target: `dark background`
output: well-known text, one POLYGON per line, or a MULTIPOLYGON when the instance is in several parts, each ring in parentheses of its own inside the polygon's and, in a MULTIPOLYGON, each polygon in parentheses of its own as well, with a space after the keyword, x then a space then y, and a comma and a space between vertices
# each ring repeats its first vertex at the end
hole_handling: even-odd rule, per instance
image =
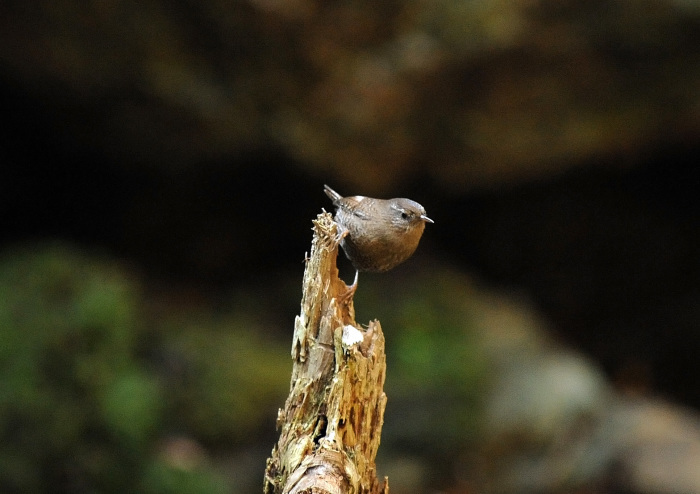
MULTIPOLYGON (((274 413, 285 397, 287 346, 298 302, 304 254, 309 248, 311 219, 329 204, 321 189, 326 182, 344 195, 407 196, 423 204, 436 225, 429 225, 416 257, 381 280, 371 274, 359 280, 391 287, 445 272, 475 280, 479 287, 522 299, 545 319, 553 342, 579 351, 603 369, 616 394, 661 397, 696 410, 700 405, 697 371, 700 305, 700 170, 700 10, 673 2, 545 2, 515 5, 442 3, 434 8, 420 3, 322 3, 285 1, 238 3, 151 2, 129 6, 109 2, 8 4, 0 9, 0 203, 4 283, 19 301, 6 304, 5 332, 21 331, 20 316, 76 285, 96 271, 97 287, 116 272, 134 284, 135 342, 124 358, 162 382, 193 380, 156 407, 160 422, 126 445, 111 436, 109 419, 90 418, 64 447, 58 433, 44 447, 23 439, 22 428, 42 421, 21 418, 26 391, 6 392, 2 407, 4 442, 26 457, 0 475, 5 491, 105 492, 123 488, 157 492, 178 492, 170 438, 186 437, 190 459, 212 455, 222 491, 256 492, 258 480, 241 480, 274 443, 274 413), (232 354, 243 370, 219 385, 230 388, 246 372, 256 374, 276 352, 275 376, 248 387, 253 396, 268 388, 270 397, 253 404, 235 416, 195 413, 208 398, 191 398, 206 386, 207 348, 229 333, 247 335, 251 329, 261 341, 232 354), (54 460, 84 442, 102 444, 103 466, 54 460), (26 262, 34 255, 68 267, 54 286, 56 269, 26 262), (135 484, 103 471, 134 472, 135 484), (191 335, 203 329, 217 336, 206 343, 191 335), (177 328, 176 344, 170 341, 169 326, 177 328)), ((84 382, 66 370, 75 410, 106 407, 84 382)), ((38 342, 37 360, 54 353, 72 369, 76 344, 38 342)), ((388 445, 415 454, 422 442, 398 434, 388 445)), ((463 477, 448 468, 440 477, 444 489, 463 477)), ((187 492, 213 491, 204 473, 187 492)), ((91 338, 91 322, 71 336, 78 342, 91 338)), ((54 323, 37 322, 36 333, 48 339, 54 323)), ((454 292, 430 294, 450 307, 454 292)), ((6 377, 15 368, 6 357, 6 377)), ((433 460, 449 453, 436 448, 433 460)), ((346 262, 340 271, 352 277, 346 262)))

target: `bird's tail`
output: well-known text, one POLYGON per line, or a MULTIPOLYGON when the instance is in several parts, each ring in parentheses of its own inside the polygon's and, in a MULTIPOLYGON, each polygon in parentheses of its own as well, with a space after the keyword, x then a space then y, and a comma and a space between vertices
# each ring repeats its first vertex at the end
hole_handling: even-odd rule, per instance
POLYGON ((338 201, 342 199, 343 197, 327 185, 324 185, 324 191, 327 196, 332 200, 334 204, 338 201))

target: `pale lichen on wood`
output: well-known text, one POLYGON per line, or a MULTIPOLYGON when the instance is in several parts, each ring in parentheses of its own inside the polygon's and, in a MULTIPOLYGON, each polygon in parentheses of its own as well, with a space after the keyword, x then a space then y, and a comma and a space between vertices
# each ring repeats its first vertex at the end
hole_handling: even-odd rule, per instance
POLYGON ((324 212, 315 219, 311 254, 306 263, 300 314, 295 318, 292 348, 293 368, 289 394, 284 408, 279 411, 277 423, 281 435, 267 462, 264 486, 265 494, 338 493, 375 494, 388 492, 388 480, 377 480, 375 461, 380 441, 386 397, 383 391, 386 366, 383 334, 378 321, 372 321, 365 330, 355 322, 352 298, 345 297, 348 287, 339 279, 336 264, 338 252, 338 228, 329 213, 324 212))

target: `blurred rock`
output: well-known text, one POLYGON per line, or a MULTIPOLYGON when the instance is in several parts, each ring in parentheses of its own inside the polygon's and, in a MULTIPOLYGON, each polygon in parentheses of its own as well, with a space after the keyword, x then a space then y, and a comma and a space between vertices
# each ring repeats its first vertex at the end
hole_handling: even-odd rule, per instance
POLYGON ((498 493, 589 492, 669 493, 686 494, 700 492, 700 416, 695 412, 663 400, 642 396, 628 396, 613 388, 593 363, 552 342, 538 327, 526 307, 517 308, 502 301, 496 308, 484 311, 492 325, 483 328, 490 337, 488 347, 494 377, 486 394, 481 445, 457 469, 473 473, 461 477, 464 485, 478 485, 477 491, 498 493))
POLYGON ((697 467, 700 463, 700 415, 672 403, 641 394, 629 395, 612 385, 595 363, 554 340, 547 325, 526 302, 479 288, 466 278, 447 273, 434 263, 429 271, 404 279, 402 283, 377 277, 364 276, 355 307, 379 316, 387 336, 388 362, 387 394, 389 398, 382 440, 380 474, 410 468, 410 482, 396 481, 400 492, 480 492, 497 494, 520 493, 700 493, 697 467))
POLYGON ((610 392, 603 375, 583 358, 562 351, 542 355, 536 358, 510 362, 507 369, 502 369, 488 397, 486 434, 500 436, 515 434, 521 437, 525 434, 531 442, 536 443, 571 429, 579 422, 581 417, 595 418, 609 404, 610 392))
POLYGON ((696 411, 685 409, 661 400, 630 399, 624 401, 622 405, 615 410, 611 417, 618 425, 616 432, 620 447, 618 469, 621 485, 630 491, 647 494, 690 494, 700 492, 700 418, 696 411))

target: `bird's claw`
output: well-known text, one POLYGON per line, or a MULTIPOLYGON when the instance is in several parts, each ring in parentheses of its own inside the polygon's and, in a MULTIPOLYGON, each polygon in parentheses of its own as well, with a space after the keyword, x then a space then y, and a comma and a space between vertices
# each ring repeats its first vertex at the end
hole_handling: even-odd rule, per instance
MULTIPOLYGON (((343 239, 344 238, 349 234, 349 230, 345 228, 341 231, 338 231, 338 232, 334 240, 336 245, 339 245, 343 239)), ((338 230, 340 230, 340 225, 338 225, 338 230)))

